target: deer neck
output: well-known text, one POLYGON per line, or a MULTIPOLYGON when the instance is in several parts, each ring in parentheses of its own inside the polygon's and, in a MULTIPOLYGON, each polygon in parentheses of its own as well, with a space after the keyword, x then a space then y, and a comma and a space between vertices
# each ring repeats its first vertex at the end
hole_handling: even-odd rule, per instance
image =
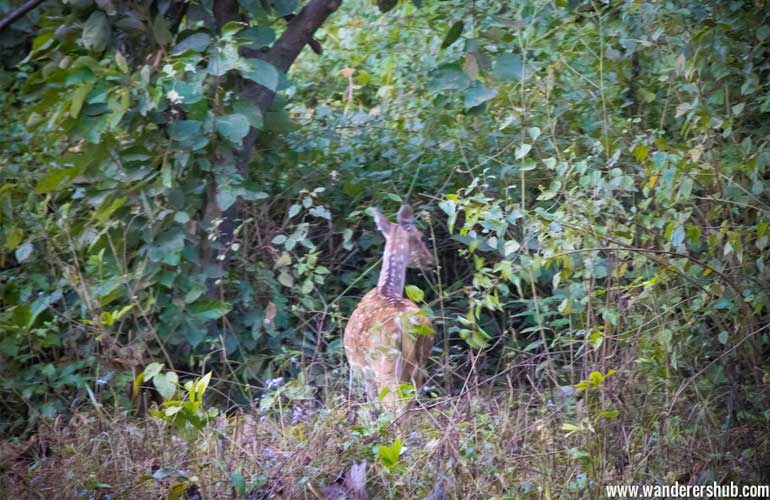
POLYGON ((406 270, 409 256, 408 251, 408 242, 404 239, 393 236, 387 240, 385 247, 383 258, 383 263, 378 282, 378 291, 380 295, 387 297, 402 298, 405 282, 406 270))

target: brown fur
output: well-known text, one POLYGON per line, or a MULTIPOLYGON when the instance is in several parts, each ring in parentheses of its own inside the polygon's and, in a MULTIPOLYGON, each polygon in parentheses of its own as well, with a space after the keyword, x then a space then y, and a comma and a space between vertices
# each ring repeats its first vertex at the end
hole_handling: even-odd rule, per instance
POLYGON ((418 388, 422 383, 422 371, 429 357, 433 341, 433 335, 419 335, 414 332, 414 326, 420 324, 430 326, 431 321, 414 302, 402 297, 404 276, 406 265, 426 266, 432 262, 430 253, 422 241, 422 234, 414 227, 411 209, 403 207, 399 212, 399 224, 389 223, 379 212, 374 213, 377 225, 386 236, 386 259, 390 258, 392 262, 384 262, 379 285, 365 295, 352 314, 345 329, 343 341, 353 380, 364 385, 369 398, 374 401, 385 388, 389 389, 384 401, 390 408, 399 408, 398 389, 401 383, 413 384, 418 388))

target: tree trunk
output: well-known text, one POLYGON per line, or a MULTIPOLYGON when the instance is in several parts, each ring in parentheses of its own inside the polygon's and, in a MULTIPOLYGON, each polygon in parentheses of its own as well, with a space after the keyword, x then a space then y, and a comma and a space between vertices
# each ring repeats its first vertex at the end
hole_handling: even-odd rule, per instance
MULTIPOLYGON (((216 198, 217 189, 216 174, 224 172, 234 160, 236 172, 246 179, 248 172, 248 167, 257 139, 258 131, 252 128, 245 138, 240 149, 236 151, 234 158, 220 159, 214 165, 215 172, 209 180, 202 212, 201 265, 211 277, 207 281, 208 295, 213 298, 219 296, 219 289, 215 280, 228 274, 234 232, 240 222, 240 200, 236 200, 226 211, 222 212, 217 205, 216 198), (209 240, 208 235, 215 231, 217 236, 215 241, 209 240), (221 219, 221 223, 215 228, 216 219, 221 219), (225 258, 217 258, 221 254, 225 258)), ((312 42, 314 34, 341 4, 342 0, 310 0, 295 17, 291 18, 286 29, 268 52, 262 52, 250 49, 242 50, 244 56, 263 59, 282 72, 286 73, 304 47, 312 42)), ((274 92, 250 80, 240 78, 239 82, 241 98, 254 101, 265 115, 275 96, 274 92)), ((238 2, 233 0, 215 2, 214 12, 219 29, 228 22, 242 20, 239 11, 238 2)), ((216 329, 216 322, 211 322, 209 329, 210 333, 216 329)))

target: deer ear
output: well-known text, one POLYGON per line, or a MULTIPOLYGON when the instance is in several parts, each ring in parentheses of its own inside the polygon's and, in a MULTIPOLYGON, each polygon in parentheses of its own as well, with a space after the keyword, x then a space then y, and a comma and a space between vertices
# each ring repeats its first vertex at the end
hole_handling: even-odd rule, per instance
POLYGON ((414 226, 414 213, 412 208, 408 205, 402 205, 397 215, 397 220, 399 225, 406 226, 414 226))
POLYGON ((393 224, 376 208, 372 208, 371 211, 376 225, 379 230, 387 237, 391 229, 393 224))

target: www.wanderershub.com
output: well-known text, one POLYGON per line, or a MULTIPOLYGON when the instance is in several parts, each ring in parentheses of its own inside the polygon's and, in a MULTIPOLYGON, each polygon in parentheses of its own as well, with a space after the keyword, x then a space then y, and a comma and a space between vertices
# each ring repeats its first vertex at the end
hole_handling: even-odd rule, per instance
POLYGON ((707 485, 693 485, 676 483, 668 485, 605 485, 606 496, 610 498, 680 498, 684 499, 697 498, 717 498, 726 499, 749 498, 770 498, 770 485, 739 485, 734 483, 720 484, 715 482, 707 485))

